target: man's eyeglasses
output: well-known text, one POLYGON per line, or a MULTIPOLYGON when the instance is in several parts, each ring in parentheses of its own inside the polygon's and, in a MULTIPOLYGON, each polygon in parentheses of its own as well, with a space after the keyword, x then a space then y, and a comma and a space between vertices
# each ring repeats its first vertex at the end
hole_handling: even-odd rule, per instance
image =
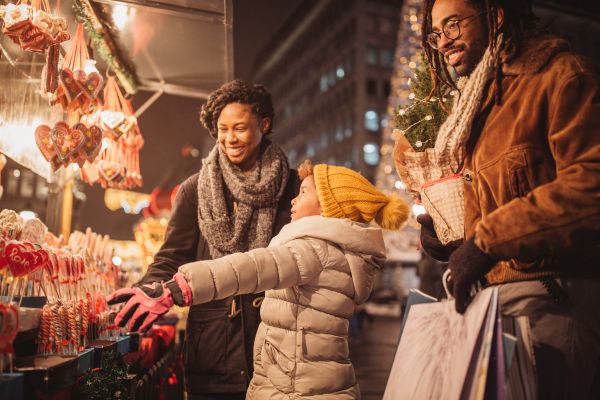
POLYGON ((481 15, 486 13, 486 11, 459 19, 451 19, 446 22, 443 27, 441 32, 432 32, 427 35, 427 42, 434 50, 439 48, 438 44, 441 39, 442 32, 446 38, 450 40, 454 40, 458 39, 461 35, 460 23, 464 21, 481 15))

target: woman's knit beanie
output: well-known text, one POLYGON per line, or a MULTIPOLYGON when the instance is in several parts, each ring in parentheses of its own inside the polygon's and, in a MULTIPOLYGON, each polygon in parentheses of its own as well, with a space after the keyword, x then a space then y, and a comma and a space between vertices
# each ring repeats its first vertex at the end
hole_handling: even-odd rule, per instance
POLYGON ((396 195, 387 196, 381 192, 359 173, 348 168, 323 164, 314 165, 313 174, 323 216, 337 218, 347 218, 357 222, 367 223, 373 220, 384 229, 397 229, 408 219, 409 209, 407 203, 396 195))

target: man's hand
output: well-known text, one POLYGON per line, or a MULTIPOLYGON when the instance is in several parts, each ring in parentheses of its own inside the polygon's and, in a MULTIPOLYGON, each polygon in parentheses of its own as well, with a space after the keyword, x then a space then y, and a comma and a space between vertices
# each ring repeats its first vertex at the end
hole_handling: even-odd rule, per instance
POLYGON ((448 267, 450 271, 450 280, 449 285, 455 299, 455 308, 458 313, 463 314, 470 303, 472 299, 471 290, 474 284, 483 279, 486 273, 496 264, 496 260, 481 250, 475 243, 475 237, 472 237, 457 248, 449 258, 448 267))
POLYGON ((416 217, 417 221, 421 226, 420 238, 422 247, 430 256, 439 261, 447 262, 451 254, 462 244, 462 240, 455 241, 447 244, 447 245, 442 244, 438 238, 434 228, 433 220, 429 214, 421 214, 416 217))
POLYGON ((129 320, 128 331, 145 330, 161 315, 166 313, 174 304, 170 289, 163 283, 155 282, 152 284, 147 284, 137 287, 120 289, 105 298, 110 305, 127 302, 115 319, 115 323, 119 326, 124 327, 129 320))

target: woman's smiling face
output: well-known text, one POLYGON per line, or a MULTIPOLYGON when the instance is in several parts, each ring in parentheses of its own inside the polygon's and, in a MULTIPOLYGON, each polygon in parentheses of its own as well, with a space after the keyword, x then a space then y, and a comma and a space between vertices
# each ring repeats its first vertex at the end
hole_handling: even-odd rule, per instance
POLYGON ((264 135, 263 132, 267 132, 270 124, 270 118, 263 118, 261 121, 259 116, 253 112, 250 105, 238 103, 231 103, 223 108, 219 116, 217 125, 218 131, 218 135, 217 139, 221 149, 231 162, 239 167, 242 171, 246 172, 252 169, 255 165, 258 159, 260 150, 260 144, 264 135))

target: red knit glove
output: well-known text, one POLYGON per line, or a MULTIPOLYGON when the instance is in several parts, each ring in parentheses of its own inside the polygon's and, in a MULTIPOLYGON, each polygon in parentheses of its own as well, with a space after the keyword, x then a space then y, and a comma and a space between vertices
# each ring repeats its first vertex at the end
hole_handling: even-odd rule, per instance
POLYGON ((164 283, 155 282, 153 283, 131 288, 126 288, 118 290, 106 298, 108 304, 111 305, 124 302, 127 302, 115 319, 115 324, 124 327, 129 320, 128 331, 145 330, 161 315, 167 312, 174 304, 170 289, 164 283))

